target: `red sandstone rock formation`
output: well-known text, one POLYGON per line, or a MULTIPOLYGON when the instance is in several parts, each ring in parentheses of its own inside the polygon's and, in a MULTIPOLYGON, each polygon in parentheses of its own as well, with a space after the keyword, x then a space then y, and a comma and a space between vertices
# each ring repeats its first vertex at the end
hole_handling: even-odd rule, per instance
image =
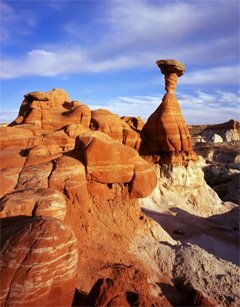
POLYGON ((12 217, 17 216, 48 216, 57 218, 63 221, 66 214, 66 201, 63 194, 59 192, 59 190, 48 188, 44 188, 42 189, 22 190, 9 194, 2 198, 0 208, 0 218, 12 217))
POLYGON ((87 173, 92 180, 103 183, 111 183, 120 182, 118 183, 130 182, 133 176, 133 171, 136 158, 138 154, 135 150, 118 142, 115 142, 109 137, 107 135, 100 132, 92 132, 88 133, 82 134, 77 137, 78 141, 78 147, 82 148, 84 153, 84 157, 85 163, 87 169, 87 173))
POLYGON ((133 128, 138 130, 141 131, 145 124, 145 123, 141 117, 132 117, 124 116, 120 118, 127 123, 127 124, 133 128))
MULTIPOLYGON (((2 197, 0 206, 1 226, 4 233, 3 255, 11 255, 2 264, 4 275, 2 305, 24 306, 70 306, 74 288, 82 293, 86 293, 91 305, 112 306, 170 306, 170 302, 181 301, 182 296, 177 291, 172 281, 173 273, 182 265, 175 260, 175 241, 157 224, 142 213, 137 198, 144 198, 152 192, 157 183, 156 175, 150 164, 141 158, 137 152, 147 139, 141 130, 143 123, 139 118, 121 118, 105 110, 90 112, 89 108, 76 101, 70 102, 66 92, 58 89, 46 93, 36 92, 27 94, 19 112, 19 117, 8 127, 1 130, 4 134, 1 155, 2 197), (75 243, 71 246, 72 230, 77 238, 77 252, 75 243), (75 274, 72 266, 78 254, 79 259, 75 274), (36 265, 35 261, 42 265, 43 271, 36 265), (171 290, 166 291, 166 297, 163 292, 166 287, 171 290), (22 291, 18 284, 23 281, 22 291), (20 264, 18 271, 14 266, 20 264), (64 261, 58 262, 62 256, 64 261), (32 298, 31 293, 37 294, 32 298), (30 291, 26 291, 28 284, 30 291)), ((159 143, 153 139, 152 143, 157 149, 153 153, 159 153, 159 143)), ((173 161, 166 150, 164 161, 173 161)), ((187 132, 184 139, 181 146, 188 146, 187 132)), ((189 149, 180 152, 181 158, 190 153, 189 149)), ((160 156, 156 155, 149 158, 159 160, 160 156)), ((234 270, 230 267, 226 267, 229 272, 234 270)), ((85 303, 80 299, 79 305, 85 303)))
MULTIPOLYGON (((21 107, 18 118, 8 127, 2 127, 3 138, 1 155, 2 197, 0 207, 0 215, 4 229, 18 225, 12 221, 22 219, 22 234, 15 235, 21 244, 21 236, 24 236, 25 226, 21 216, 29 216, 29 227, 35 229, 35 217, 44 231, 47 231, 47 226, 50 222, 59 224, 59 219, 64 220, 74 231, 80 243, 78 247, 81 263, 78 268, 77 288, 89 291, 98 278, 103 266, 110 262, 110 266, 120 261, 133 265, 137 263, 134 257, 129 254, 128 249, 129 239, 137 229, 145 228, 145 220, 140 220, 141 212, 136 199, 150 194, 156 185, 156 176, 150 165, 142 159, 134 148, 139 138, 139 134, 131 127, 117 116, 105 110, 93 111, 90 125, 91 114, 87 107, 76 101, 70 102, 66 93, 61 90, 54 90, 46 93, 34 92, 26 95, 21 107), (44 215, 58 219, 56 223, 52 220, 45 221, 44 215), (122 144, 123 138, 130 146, 122 144), (122 251, 116 252, 117 248, 121 245, 122 251), (111 221, 116 218, 120 221, 116 222, 111 221)), ((42 306, 53 305, 61 294, 48 286, 46 290, 35 290, 39 293, 50 291, 49 297, 50 303, 46 297, 37 295, 34 301, 30 294, 22 301, 25 305, 42 306)), ((14 305, 18 296, 20 300, 22 294, 15 291, 13 296, 8 283, 4 281, 6 295, 4 300, 9 301, 6 297, 8 292, 14 299, 14 305)), ((111 301, 111 305, 126 303, 126 298, 113 296, 111 301)), ((34 282, 33 276, 25 275, 25 284, 34 282)), ((11 252, 9 245, 5 243, 2 253, 11 252)), ((51 266, 49 276, 42 277, 47 283, 51 278, 51 266)), ((16 254, 12 254, 13 260, 17 261, 16 254)), ((59 272, 56 279, 56 284, 58 278, 61 287, 59 272)), ((110 272, 106 272, 104 277, 108 278, 110 272)), ((47 247, 43 246, 42 250, 48 252, 47 247)), ((68 292, 68 286, 61 293, 68 292)), ((141 269, 141 261, 136 265, 141 269)), ((6 272, 6 266, 3 266, 3 272, 6 272)), ((68 285, 73 288, 73 282, 68 285)), ((52 231, 50 226, 48 233, 52 231)), ((127 282, 128 276, 125 283, 127 288, 127 282)))
POLYGON ((119 116, 114 114, 107 110, 103 109, 98 109, 100 110, 92 111, 91 114, 91 129, 94 130, 100 131, 106 134, 112 138, 112 139, 117 140, 122 143, 122 137, 123 131, 122 126, 122 122, 119 116))
POLYGON ((1 264, 1 306, 17 306, 21 307, 32 306, 60 306, 64 307, 71 306, 75 289, 77 261, 78 257, 75 233, 64 223, 57 219, 38 217, 37 218, 23 219, 2 229, 1 264))
POLYGON ((1 134, 1 148, 9 147, 10 146, 21 146, 21 148, 26 148, 28 143, 29 138, 33 136, 33 132, 27 129, 24 129, 20 127, 13 128, 7 127, 2 127, 0 128, 1 134))
POLYGON ((113 280, 109 279, 103 280, 105 279, 99 279, 94 285, 87 297, 85 305, 88 306, 111 306, 112 304, 113 299, 115 299, 115 306, 120 306, 119 304, 121 301, 122 306, 129 306, 128 302, 122 297, 118 297, 120 296, 120 290, 118 284, 113 280), (118 301, 117 305, 116 303, 116 298, 118 301))
POLYGON ((78 160, 72 157, 68 156, 63 156, 54 161, 54 165, 53 170, 48 178, 48 182, 49 188, 53 188, 56 189, 67 196, 71 203, 78 205, 79 203, 82 205, 88 203, 88 193, 87 188, 86 173, 85 166, 78 160))
POLYGON ((167 92, 163 98, 162 102, 153 114, 149 118, 142 130, 145 135, 150 138, 153 144, 150 143, 148 150, 150 155, 151 154, 161 153, 164 163, 180 163, 184 160, 197 160, 197 156, 192 149, 192 144, 190 135, 185 121, 182 115, 179 104, 176 98, 175 93, 177 78, 184 74, 185 70, 184 65, 174 60, 158 60, 157 64, 165 76, 165 89, 167 92))
POLYGON ((112 140, 110 137, 100 132, 92 132, 79 135, 76 140, 76 145, 75 149, 76 153, 82 152, 88 178, 97 182, 104 183, 130 183, 130 197, 137 198, 145 197, 150 194, 157 184, 156 176, 151 167, 147 162, 142 159, 134 149, 112 140), (145 186, 140 184, 145 181, 145 186))
POLYGON ((61 128, 70 124, 81 124, 83 127, 88 128, 90 123, 91 113, 90 109, 85 105, 84 106, 81 102, 75 101, 70 102, 69 96, 64 90, 60 89, 54 89, 46 93, 40 92, 33 92, 25 95, 25 99, 23 101, 20 109, 19 114, 16 120, 9 125, 11 126, 15 126, 20 124, 24 124, 32 130, 35 131, 40 129, 49 131, 53 131, 61 128))
POLYGON ((228 129, 240 130, 240 123, 237 121, 232 119, 227 122, 221 124, 209 125, 204 129, 206 130, 230 130, 228 129))

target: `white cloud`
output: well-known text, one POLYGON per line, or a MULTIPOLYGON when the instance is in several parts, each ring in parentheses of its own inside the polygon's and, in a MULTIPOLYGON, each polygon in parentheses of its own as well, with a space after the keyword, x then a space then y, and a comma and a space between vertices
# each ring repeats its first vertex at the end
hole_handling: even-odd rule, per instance
POLYGON ((25 76, 55 76, 60 74, 73 73, 78 72, 85 71, 87 67, 86 59, 87 59, 86 53, 78 48, 76 49, 66 50, 62 50, 54 52, 41 49, 29 51, 27 55, 23 59, 19 60, 12 60, 6 59, 2 61, 2 67, 1 74, 3 79, 8 79, 20 77, 25 76))
POLYGON ((35 58, 44 57, 55 56, 55 53, 43 50, 31 50, 33 51, 29 51, 28 54, 31 57, 35 58))
MULTIPOLYGON (((219 101, 223 103, 229 103, 227 102, 233 103, 234 101, 237 105, 239 109, 240 107, 240 96, 238 96, 234 93, 228 92, 224 92, 220 90, 219 90, 215 92, 220 95, 218 96, 220 96, 219 101)), ((239 93, 240 95, 240 90, 239 93)))
MULTIPOLYGON (((55 45, 54 41, 50 44, 28 51, 22 58, 7 58, 2 55, 3 62, 1 76, 7 79, 25 76, 55 76, 61 74, 67 74, 85 72, 101 72, 135 68, 153 68, 156 60, 162 58, 174 58, 188 65, 219 65, 226 59, 235 60, 239 57, 238 37, 234 31, 228 31, 226 35, 220 35, 221 31, 225 33, 234 18, 234 11, 231 3, 217 5, 205 5, 198 2, 163 2, 142 1, 107 1, 102 6, 101 15, 97 15, 94 23, 89 22, 90 28, 85 28, 76 17, 61 26, 63 31, 67 34, 69 43, 65 41, 63 45, 55 45)), ((190 84, 225 83, 237 82, 237 67, 230 73, 231 67, 220 67, 197 74, 193 72, 185 77, 181 82, 190 84)), ((11 12, 12 17, 17 12, 11 12)))
POLYGON ((203 10, 197 10, 195 5, 190 3, 172 2, 164 2, 134 1, 128 1, 124 2, 124 6, 121 2, 116 1, 111 4, 109 14, 106 18, 107 21, 111 23, 112 33, 114 30, 114 42, 129 44, 131 42, 143 44, 143 42, 152 40, 158 43, 158 45, 167 44, 172 41, 180 41, 184 38, 185 39, 188 34, 192 33, 202 25, 203 20, 207 20, 212 11, 206 7, 203 13, 203 10), (123 36, 125 40, 120 40, 123 36))
POLYGON ((76 47, 69 50, 62 50, 54 52, 41 49, 42 50, 35 50, 29 51, 25 58, 18 60, 5 59, 2 62, 1 78, 8 79, 24 76, 55 76, 61 74, 66 74, 86 72, 91 72, 96 73, 117 70, 130 69, 139 65, 139 58, 135 57, 120 55, 99 61, 90 55, 92 53, 84 48, 76 47))
MULTIPOLYGON (((227 93, 219 91, 209 94, 199 90, 193 95, 181 95, 178 99, 182 112, 187 124, 214 124, 228 121, 232 118, 240 121, 240 110, 238 107, 240 101, 240 97, 233 93, 227 93), (229 98, 227 105, 224 97, 228 96, 228 98, 232 97, 231 102, 229 98)), ((162 101, 163 95, 157 96, 143 96, 121 97, 102 103, 96 105, 90 102, 89 107, 92 109, 107 109, 112 112, 121 116, 141 116, 146 121, 148 117, 152 114, 162 101)))
POLYGON ((209 84, 239 84, 240 75, 239 66, 235 65, 234 66, 214 67, 215 68, 202 69, 192 72, 186 72, 184 76, 178 79, 178 83, 181 84, 194 84, 198 85, 209 84))

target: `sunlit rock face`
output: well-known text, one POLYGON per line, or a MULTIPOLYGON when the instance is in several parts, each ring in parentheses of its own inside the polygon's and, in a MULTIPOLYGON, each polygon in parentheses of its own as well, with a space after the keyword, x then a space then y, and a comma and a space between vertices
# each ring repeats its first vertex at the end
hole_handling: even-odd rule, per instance
POLYGON ((180 163, 184 161, 194 160, 198 159, 192 148, 192 141, 185 121, 181 112, 180 106, 175 95, 175 91, 178 77, 184 74, 185 70, 183 64, 174 60, 158 60, 157 64, 165 76, 165 89, 167 92, 164 96, 162 102, 155 112, 150 116, 142 130, 143 132, 153 143, 149 143, 149 147, 146 152, 149 151, 149 154, 160 154, 164 163, 180 163))
POLYGON ((2 232, 1 261, 1 306, 17 306, 21 307, 32 306, 56 306, 56 301, 58 306, 71 306, 75 290, 77 261, 78 258, 76 237, 73 231, 64 223, 60 220, 48 217, 23 218, 17 222, 6 227, 2 232))
POLYGON ((11 126, 15 126, 20 124, 24 124, 29 125, 30 129, 35 131, 41 129, 41 130, 54 131, 63 127, 69 124, 80 124, 85 127, 89 127, 91 116, 91 112, 89 108, 85 105, 78 101, 74 101, 70 102, 69 96, 64 90, 60 89, 54 89, 45 93, 43 92, 33 92, 26 94, 21 106, 17 119, 11 123, 11 126))

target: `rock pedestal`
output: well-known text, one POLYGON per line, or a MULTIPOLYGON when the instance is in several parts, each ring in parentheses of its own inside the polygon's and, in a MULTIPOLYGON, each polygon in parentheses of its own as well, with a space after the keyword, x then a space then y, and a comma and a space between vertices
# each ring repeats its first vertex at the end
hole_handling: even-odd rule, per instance
POLYGON ((145 135, 155 144, 152 148, 154 152, 150 154, 161 154, 164 163, 180 163, 186 160, 198 160, 197 156, 192 148, 192 141, 185 121, 181 112, 180 106, 175 95, 175 91, 178 77, 184 74, 185 70, 183 64, 174 60, 158 60, 157 63, 161 71, 165 76, 165 89, 167 92, 164 96, 161 104, 149 118, 142 130, 145 135))

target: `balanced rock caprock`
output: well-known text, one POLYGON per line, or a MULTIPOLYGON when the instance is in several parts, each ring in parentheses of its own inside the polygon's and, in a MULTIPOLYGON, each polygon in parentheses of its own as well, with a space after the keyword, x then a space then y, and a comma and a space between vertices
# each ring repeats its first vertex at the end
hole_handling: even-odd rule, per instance
POLYGON ((164 96, 161 104, 149 118, 142 130, 143 132, 151 141, 149 149, 151 154, 160 154, 164 163, 180 163, 186 160, 197 160, 198 158, 195 152, 193 151, 191 137, 181 111, 180 106, 175 95, 175 91, 178 77, 182 76, 185 72, 185 68, 183 64, 174 60, 157 60, 157 64, 161 71, 165 76, 165 89, 167 92, 164 96))

